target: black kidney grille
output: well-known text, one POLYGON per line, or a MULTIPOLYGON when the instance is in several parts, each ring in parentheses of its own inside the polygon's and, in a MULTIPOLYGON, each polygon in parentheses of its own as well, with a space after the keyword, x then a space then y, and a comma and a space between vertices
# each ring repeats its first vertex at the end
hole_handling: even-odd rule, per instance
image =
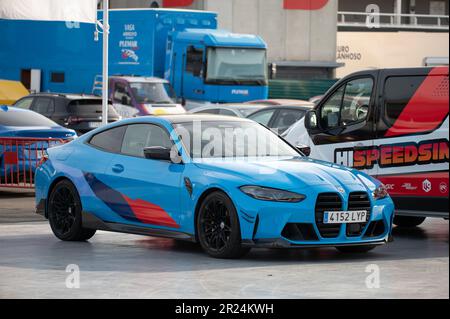
MULTIPOLYGON (((371 210, 371 204, 368 193, 364 192, 354 192, 349 194, 348 211, 357 211, 364 210, 368 211, 368 220, 370 220, 371 210)), ((367 222, 365 223, 351 224, 347 225, 347 229, 346 233, 348 237, 353 237, 360 236, 366 227, 367 226, 367 222)))
POLYGON ((315 218, 317 226, 321 236, 325 238, 334 238, 338 236, 341 228, 340 224, 323 224, 324 211, 342 211, 342 200, 338 193, 323 193, 318 196, 316 203, 315 212, 315 218))

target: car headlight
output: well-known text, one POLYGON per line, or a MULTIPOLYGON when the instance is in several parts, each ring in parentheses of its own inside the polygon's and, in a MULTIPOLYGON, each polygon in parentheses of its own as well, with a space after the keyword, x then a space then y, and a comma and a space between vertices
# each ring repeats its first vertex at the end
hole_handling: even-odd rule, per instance
POLYGON ((255 186, 244 186, 239 189, 247 195, 256 199, 266 201, 282 202, 297 203, 302 201, 307 197, 304 195, 295 193, 287 191, 277 189, 255 186))
POLYGON ((385 198, 389 196, 386 186, 384 184, 380 184, 373 192, 373 198, 377 200, 385 198))

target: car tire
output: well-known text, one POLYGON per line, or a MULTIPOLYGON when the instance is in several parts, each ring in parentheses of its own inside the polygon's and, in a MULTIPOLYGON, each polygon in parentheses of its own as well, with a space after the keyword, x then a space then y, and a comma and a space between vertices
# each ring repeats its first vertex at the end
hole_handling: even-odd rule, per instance
POLYGON ((398 226, 398 227, 407 228, 411 228, 416 227, 422 224, 426 219, 426 217, 422 217, 404 216, 395 216, 394 219, 394 224, 398 226))
POLYGON ((94 236, 97 230, 82 228, 82 207, 79 195, 74 185, 69 180, 63 180, 56 185, 52 190, 49 196, 47 209, 49 222, 54 235, 62 241, 84 241, 88 240, 94 236))
POLYGON ((364 245, 360 246, 340 246, 335 248, 342 253, 355 254, 367 253, 367 252, 371 251, 377 247, 376 245, 364 245))
POLYGON ((203 201, 200 206, 197 218, 197 228, 198 239, 204 251, 212 257, 222 259, 234 259, 241 258, 250 251, 250 248, 246 248, 242 246, 241 232, 239 220, 236 209, 230 198, 223 192, 217 191, 208 195, 203 201))

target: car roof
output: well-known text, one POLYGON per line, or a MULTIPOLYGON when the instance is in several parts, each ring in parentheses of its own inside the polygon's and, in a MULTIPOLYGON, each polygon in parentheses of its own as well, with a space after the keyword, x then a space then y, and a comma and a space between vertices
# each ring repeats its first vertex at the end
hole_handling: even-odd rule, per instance
POLYGON ((299 106, 312 107, 315 105, 314 104, 308 101, 303 100, 287 99, 269 99, 267 100, 262 100, 252 101, 245 104, 250 105, 260 105, 258 104, 273 106, 299 106))
POLYGON ((24 98, 31 97, 55 97, 64 98, 72 100, 85 99, 92 99, 99 100, 103 99, 99 96, 87 94, 67 93, 61 93, 45 92, 41 92, 39 93, 34 93, 24 97, 24 98))
POLYGON ((187 123, 197 121, 207 121, 212 122, 210 121, 224 122, 222 121, 228 122, 232 121, 239 122, 250 122, 252 121, 242 118, 232 117, 228 116, 209 114, 190 114, 186 115, 167 115, 157 117, 163 119, 173 124, 187 123))

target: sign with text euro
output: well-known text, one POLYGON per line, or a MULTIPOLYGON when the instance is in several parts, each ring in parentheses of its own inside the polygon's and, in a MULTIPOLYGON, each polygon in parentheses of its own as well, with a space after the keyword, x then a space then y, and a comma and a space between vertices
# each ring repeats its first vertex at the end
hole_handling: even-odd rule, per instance
POLYGON ((0 19, 23 20, 57 21, 70 21, 90 23, 95 23, 97 16, 97 0, 0 0, 0 19))

